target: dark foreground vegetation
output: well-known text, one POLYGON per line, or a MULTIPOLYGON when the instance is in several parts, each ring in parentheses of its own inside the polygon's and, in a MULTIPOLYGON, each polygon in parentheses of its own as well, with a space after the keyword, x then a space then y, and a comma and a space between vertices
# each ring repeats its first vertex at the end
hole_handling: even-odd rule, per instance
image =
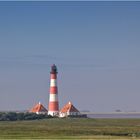
POLYGON ((23 113, 9 112, 1 112, 0 115, 0 121, 10 121, 25 120, 36 120, 48 118, 50 118, 52 117, 45 114, 41 114, 37 115, 36 113, 23 113))
POLYGON ((52 139, 94 139, 98 137, 97 139, 117 139, 121 138, 126 139, 135 139, 140 138, 140 119, 99 119, 79 118, 50 118, 52 119, 47 119, 27 121, 0 121, 0 139, 52 139))

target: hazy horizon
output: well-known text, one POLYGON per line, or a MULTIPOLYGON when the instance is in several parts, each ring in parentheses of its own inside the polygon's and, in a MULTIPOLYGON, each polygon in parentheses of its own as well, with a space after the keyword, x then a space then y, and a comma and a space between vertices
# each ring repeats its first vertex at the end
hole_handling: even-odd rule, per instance
POLYGON ((58 71, 58 91, 60 108, 70 101, 80 110, 88 110, 94 112, 111 112, 119 109, 122 111, 140 111, 140 57, 140 27, 140 2, 58 2, 0 2, 0 66, 0 110, 26 110, 31 108, 40 101, 48 109, 49 92, 50 68, 52 64, 56 64, 58 71))

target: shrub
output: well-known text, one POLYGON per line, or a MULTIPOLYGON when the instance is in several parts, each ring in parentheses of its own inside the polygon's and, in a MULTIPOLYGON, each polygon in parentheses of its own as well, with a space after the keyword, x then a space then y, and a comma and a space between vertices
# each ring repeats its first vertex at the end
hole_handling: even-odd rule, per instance
POLYGON ((24 120, 36 120, 40 119, 51 118, 51 116, 46 114, 41 114, 31 113, 25 112, 27 113, 23 113, 9 112, 1 112, 0 115, 0 121, 9 121, 24 120))

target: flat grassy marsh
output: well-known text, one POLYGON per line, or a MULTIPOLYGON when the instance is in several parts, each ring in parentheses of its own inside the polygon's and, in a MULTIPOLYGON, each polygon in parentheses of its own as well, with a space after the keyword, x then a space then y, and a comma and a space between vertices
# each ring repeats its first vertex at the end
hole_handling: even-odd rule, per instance
POLYGON ((65 119, 57 118, 53 118, 51 119, 38 120, 30 121, 0 121, 0 139, 121 139, 119 138, 126 139, 140 139, 140 119, 100 119, 80 118, 63 118, 65 119))

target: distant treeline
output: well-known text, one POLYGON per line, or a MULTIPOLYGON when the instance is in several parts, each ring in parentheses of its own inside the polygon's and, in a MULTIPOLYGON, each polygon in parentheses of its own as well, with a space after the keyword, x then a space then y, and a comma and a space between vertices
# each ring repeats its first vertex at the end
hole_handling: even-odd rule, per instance
POLYGON ((52 118, 50 115, 44 114, 28 113, 23 113, 9 112, 0 112, 0 121, 10 121, 25 120, 36 120, 48 118, 52 118))

